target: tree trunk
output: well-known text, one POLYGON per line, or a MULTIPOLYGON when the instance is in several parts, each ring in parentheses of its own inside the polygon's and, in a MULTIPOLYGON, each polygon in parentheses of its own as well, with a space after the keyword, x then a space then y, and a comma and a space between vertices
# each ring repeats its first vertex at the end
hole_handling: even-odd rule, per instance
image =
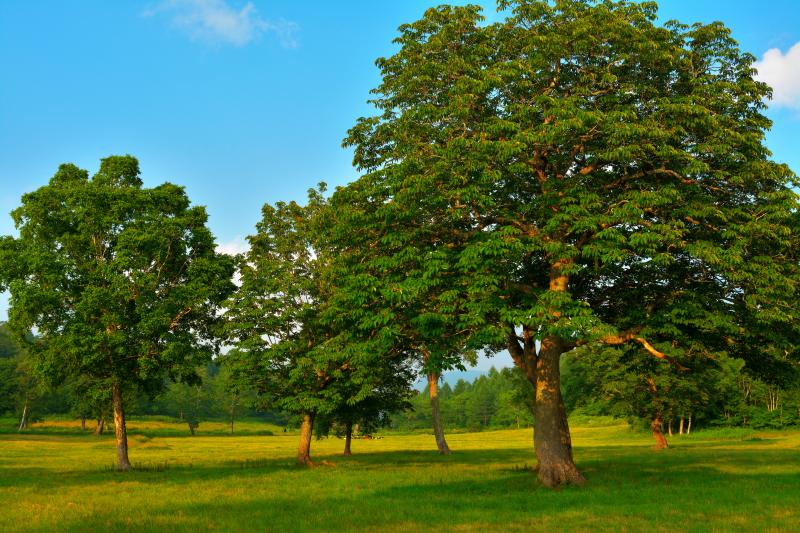
POLYGON ((562 351, 561 341, 554 337, 547 337, 542 342, 536 362, 536 373, 534 419, 534 446, 538 462, 538 478, 546 487, 555 487, 566 484, 583 484, 585 479, 575 465, 572 452, 571 440, 565 408, 560 388, 560 373, 559 364, 562 351))
POLYGON ((102 435, 102 434, 104 430, 104 425, 105 421, 104 416, 102 416, 97 419, 97 424, 95 432, 95 435, 102 435))
POLYGON ((692 424, 692 415, 690 414, 688 418, 687 434, 688 436, 691 432, 692 424))
POLYGON ((662 421, 660 415, 656 415, 651 423, 651 428, 653 436, 656 441, 655 447, 657 450, 666 449, 669 447, 668 443, 663 433, 662 425, 662 421))
POLYGON ((428 379, 430 399, 432 414, 432 421, 434 433, 438 450, 440 454, 447 455, 451 453, 445 438, 440 415, 438 393, 438 382, 440 375, 439 373, 428 373, 428 379))
POLYGON ((188 425, 190 432, 191 436, 195 436, 195 426, 190 422, 186 425, 188 425))
POLYGON ((673 436, 672 425, 672 420, 670 419, 668 423, 668 433, 671 438, 673 436))
POLYGON ((86 415, 82 413, 81 416, 81 429, 82 431, 86 431, 86 415))
POLYGON ((118 459, 117 470, 122 471, 128 471, 132 469, 128 457, 128 448, 127 435, 122 395, 121 389, 119 383, 115 381, 112 388, 113 399, 112 397, 115 432, 117 448, 117 455, 118 459))
POLYGON ((679 434, 683 435, 684 433, 684 417, 682 416, 680 417, 679 430, 679 434))
POLYGON ((297 461, 299 464, 310 465, 312 464, 310 456, 310 448, 313 432, 314 413, 304 413, 301 428, 300 440, 298 448, 298 452, 297 461))
POLYGON ((24 405, 22 414, 18 430, 19 431, 28 430, 28 399, 26 398, 24 405))
POLYGON ((353 426, 352 422, 347 422, 346 428, 345 445, 343 455, 346 456, 352 456, 351 449, 351 443, 353 430, 353 426))
POLYGON ((236 408, 236 404, 238 400, 237 396, 233 396, 235 397, 231 400, 230 411, 230 434, 233 435, 234 433, 234 425, 236 408))

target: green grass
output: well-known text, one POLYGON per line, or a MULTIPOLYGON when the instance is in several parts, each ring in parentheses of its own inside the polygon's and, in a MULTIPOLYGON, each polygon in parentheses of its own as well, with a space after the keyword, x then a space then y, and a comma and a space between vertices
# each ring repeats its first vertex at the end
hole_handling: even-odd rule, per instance
MULTIPOLYGON (((267 531, 418 531, 430 528, 439 531, 564 531, 800 531, 800 432, 705 431, 671 439, 672 449, 654 452, 648 435, 630 431, 624 424, 573 427, 576 460, 589 481, 586 486, 553 491, 541 487, 529 467, 534 463, 530 429, 454 434, 447 438, 455 453, 448 458, 436 455, 431 435, 386 435, 380 440, 354 440, 352 458, 340 457, 343 441, 333 438, 313 442, 314 459, 326 464, 310 469, 293 465, 297 437, 265 426, 275 436, 203 434, 194 437, 182 436, 183 426, 160 420, 131 421, 130 459, 140 470, 125 474, 112 471, 115 454, 112 436, 83 435, 63 425, 68 421, 39 425, 28 434, 0 433, 0 531, 95 531, 127 529, 149 531, 267 531)), ((259 431, 258 422, 248 422, 253 432, 259 431)))

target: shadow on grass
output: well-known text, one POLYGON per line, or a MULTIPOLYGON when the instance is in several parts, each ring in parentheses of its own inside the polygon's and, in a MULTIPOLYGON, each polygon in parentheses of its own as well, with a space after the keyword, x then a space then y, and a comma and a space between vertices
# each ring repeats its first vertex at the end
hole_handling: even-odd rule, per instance
MULTIPOLYGON (((133 455, 134 472, 116 472, 112 464, 99 468, 68 471, 54 471, 44 467, 8 466, 0 478, 0 486, 47 488, 91 486, 110 481, 118 482, 133 481, 139 484, 157 484, 184 485, 209 481, 224 483, 230 479, 264 478, 266 482, 272 473, 285 472, 301 476, 304 482, 317 476, 316 472, 336 471, 343 478, 405 478, 416 475, 426 478, 436 478, 445 483, 449 475, 480 477, 485 473, 514 481, 509 486, 525 487, 528 491, 538 487, 532 467, 536 463, 531 449, 483 449, 479 450, 456 450, 452 455, 442 456, 434 451, 376 451, 345 457, 338 454, 320 454, 313 457, 314 461, 329 463, 313 469, 297 465, 292 457, 255 457, 245 460, 222 460, 218 462, 197 464, 164 460, 137 463, 133 455)), ((788 478, 800 484, 800 457, 796 449, 769 448, 756 450, 736 447, 719 449, 703 443, 693 443, 658 452, 642 447, 621 446, 580 447, 576 449, 577 464, 589 481, 588 487, 600 485, 634 486, 643 482, 661 484, 705 483, 723 480, 727 483, 736 483, 738 479, 761 475, 763 470, 786 468, 788 478)))
MULTIPOLYGON (((182 528, 191 529, 216 526, 236 530, 314 531, 414 530, 549 529, 631 529, 696 528, 710 518, 722 520, 721 525, 732 515, 751 516, 750 525, 785 525, 781 519, 765 515, 766 508, 793 508, 800 492, 800 474, 731 474, 707 466, 693 469, 671 468, 654 473, 648 468, 629 468, 625 473, 627 483, 620 483, 616 474, 598 466, 586 487, 569 487, 557 492, 542 488, 532 475, 494 470, 485 476, 450 479, 431 474, 429 470, 369 477, 355 469, 333 481, 329 476, 315 476, 313 469, 290 485, 278 488, 267 495, 241 493, 224 501, 210 501, 202 495, 183 503, 165 502, 149 509, 149 516, 133 524, 137 530, 156 529, 163 526, 150 521, 174 516, 189 517, 182 528)), ((131 528, 130 519, 104 513, 101 529, 131 528)), ((223 481, 226 476, 221 469, 204 469, 208 480, 223 481)), ((396 453, 371 454, 370 460, 391 459, 396 453)), ((92 530, 92 522, 80 521, 71 526, 92 530)), ((773 460, 787 460, 790 456, 780 453, 773 460)), ((486 450, 479 453, 495 454, 497 450, 486 450)), ((783 520, 792 520, 792 515, 786 515, 783 520)))

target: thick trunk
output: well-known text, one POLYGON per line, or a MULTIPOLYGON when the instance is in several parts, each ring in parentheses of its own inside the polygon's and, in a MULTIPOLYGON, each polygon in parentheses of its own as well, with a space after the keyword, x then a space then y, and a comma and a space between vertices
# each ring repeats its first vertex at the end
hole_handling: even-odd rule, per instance
POLYGON ((120 471, 128 471, 132 469, 128 458, 128 447, 126 427, 121 388, 118 382, 114 382, 112 389, 113 399, 112 397, 114 421, 118 460, 117 469, 120 471))
POLYGON ((195 436, 195 427, 191 422, 187 424, 189 428, 191 436, 195 436))
POLYGON ((438 393, 438 387, 439 373, 428 373, 428 378, 433 428, 438 450, 440 454, 447 455, 451 453, 445 438, 440 415, 438 393))
POLYGON ((565 408, 560 388, 560 372, 559 365, 562 346, 557 338, 549 337, 543 340, 536 362, 535 402, 534 413, 534 446, 538 462, 538 477, 545 486, 554 487, 566 484, 583 484, 585 479, 575 465, 572 452, 571 440, 565 408))
POLYGON ((300 464, 308 465, 312 464, 310 456, 310 448, 313 431, 314 413, 304 413, 301 426, 300 439, 298 450, 297 462, 300 464))
POLYGON ((28 429, 28 400, 26 399, 23 409, 19 426, 17 431, 22 431, 28 429))
POLYGON ((655 447, 657 450, 669 448, 668 443, 663 433, 662 425, 662 421, 660 415, 658 415, 651 421, 651 428, 653 436, 656 442, 655 447))
POLYGON ((97 419, 97 427, 96 425, 95 435, 102 435, 104 428, 105 420, 103 416, 102 416, 97 419))
POLYGON ((345 445, 343 455, 346 456, 352 456, 351 449, 351 444, 353 429, 353 424, 348 421, 346 428, 345 445))

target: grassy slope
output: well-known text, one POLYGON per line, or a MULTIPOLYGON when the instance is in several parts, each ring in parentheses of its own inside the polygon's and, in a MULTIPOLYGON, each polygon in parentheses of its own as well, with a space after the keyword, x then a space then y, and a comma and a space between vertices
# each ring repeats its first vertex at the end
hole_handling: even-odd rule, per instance
MULTIPOLYGON (((354 441, 352 458, 339 457, 343 441, 333 438, 313 442, 312 454, 329 464, 312 469, 298 468, 291 463, 297 437, 276 432, 276 436, 180 436, 182 427, 151 421, 132 424, 131 460, 148 469, 123 475, 109 470, 115 456, 111 436, 80 435, 50 426, 24 435, 0 434, 0 531, 51 530, 263 530, 286 531, 325 530, 417 531, 430 528, 442 531, 621 530, 800 531, 800 433, 715 434, 702 432, 672 440, 673 448, 665 452, 652 452, 649 438, 620 426, 573 428, 577 460, 589 481, 587 486, 554 492, 541 488, 525 465, 533 463, 530 429, 451 435, 448 439, 455 453, 446 459, 435 454, 432 435, 390 435, 375 441, 354 441)), ((241 429, 259 431, 257 423, 241 429)))

